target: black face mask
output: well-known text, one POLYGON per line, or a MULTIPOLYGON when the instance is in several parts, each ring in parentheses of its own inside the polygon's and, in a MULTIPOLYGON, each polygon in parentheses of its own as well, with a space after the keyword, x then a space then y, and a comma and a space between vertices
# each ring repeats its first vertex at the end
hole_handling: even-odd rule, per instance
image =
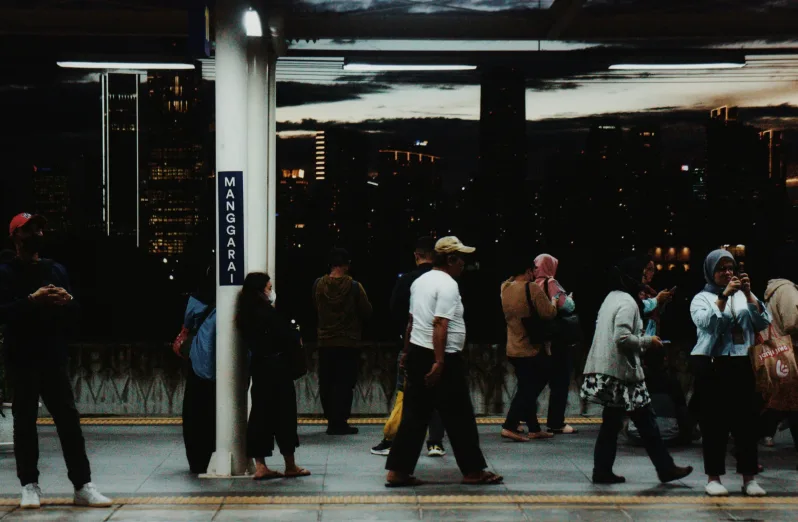
POLYGON ((22 246, 24 250, 32 254, 35 253, 39 253, 42 248, 44 244, 44 240, 43 236, 38 235, 34 234, 22 239, 22 246))

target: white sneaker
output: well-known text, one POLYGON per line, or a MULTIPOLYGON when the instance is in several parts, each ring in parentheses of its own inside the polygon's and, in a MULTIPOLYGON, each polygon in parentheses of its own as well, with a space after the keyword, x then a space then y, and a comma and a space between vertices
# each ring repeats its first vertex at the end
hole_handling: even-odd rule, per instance
POLYGON ((767 492, 754 480, 752 480, 743 486, 742 491, 746 496, 753 497, 763 497, 767 495, 767 492))
POLYGON ((442 445, 435 444, 428 446, 428 457, 444 457, 447 453, 442 445))
POLYGON ((78 506, 95 507, 110 507, 112 504, 112 500, 101 494, 93 483, 87 483, 80 489, 75 491, 74 498, 74 504, 78 506))
POLYGON ((717 481, 713 481, 706 484, 705 489, 706 494, 713 497, 728 496, 729 492, 721 482, 717 481))
POLYGON ((42 493, 38 483, 31 483, 23 487, 22 490, 20 506, 21 509, 38 509, 41 507, 40 500, 42 493))

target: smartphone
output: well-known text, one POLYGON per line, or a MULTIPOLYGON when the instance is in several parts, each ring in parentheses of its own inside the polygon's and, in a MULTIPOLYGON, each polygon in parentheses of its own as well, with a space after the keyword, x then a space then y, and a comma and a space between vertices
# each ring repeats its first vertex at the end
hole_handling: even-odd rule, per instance
POLYGON ((663 345, 670 344, 671 344, 671 341, 667 340, 661 340, 661 341, 663 345))

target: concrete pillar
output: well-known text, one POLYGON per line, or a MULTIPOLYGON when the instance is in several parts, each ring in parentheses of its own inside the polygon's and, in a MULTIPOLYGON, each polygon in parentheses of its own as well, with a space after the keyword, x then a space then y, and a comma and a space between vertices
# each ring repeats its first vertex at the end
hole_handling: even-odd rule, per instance
POLYGON ((247 244, 246 255, 248 272, 266 272, 275 277, 267 260, 273 240, 269 225, 269 217, 273 210, 269 197, 269 164, 271 153, 270 139, 268 135, 270 130, 269 109, 272 99, 267 93, 267 85, 270 72, 270 64, 266 41, 262 38, 250 38, 248 48, 248 62, 249 66, 247 96, 247 119, 248 167, 246 191, 246 224, 247 244))
MULTIPOLYGON (((246 356, 241 352, 235 338, 234 320, 236 299, 246 270, 244 254, 248 248, 257 248, 252 244, 244 245, 247 231, 246 222, 235 223, 238 234, 235 238, 239 258, 231 261, 227 249, 218 247, 222 241, 217 241, 217 301, 216 366, 216 451, 209 465, 208 476, 225 477, 245 474, 247 469, 245 450, 246 414, 247 410, 245 372, 246 356), (231 262, 236 266, 234 272, 228 268, 231 262)), ((244 32, 243 21, 247 4, 239 0, 216 0, 216 180, 221 181, 224 173, 243 172, 236 183, 243 183, 244 187, 234 187, 240 199, 236 204, 245 206, 239 217, 246 217, 247 206, 243 195, 249 182, 247 147, 247 88, 248 84, 247 39, 244 32)), ((217 240, 230 233, 229 225, 223 225, 219 219, 226 216, 229 208, 220 206, 227 191, 217 182, 216 214, 217 240)))
POLYGON ((269 56, 268 81, 267 91, 268 115, 268 217, 267 235, 268 241, 268 272, 274 280, 273 284, 276 289, 276 228, 277 206, 277 189, 278 177, 276 155, 276 135, 277 131, 276 112, 276 87, 277 55, 272 52, 269 56))

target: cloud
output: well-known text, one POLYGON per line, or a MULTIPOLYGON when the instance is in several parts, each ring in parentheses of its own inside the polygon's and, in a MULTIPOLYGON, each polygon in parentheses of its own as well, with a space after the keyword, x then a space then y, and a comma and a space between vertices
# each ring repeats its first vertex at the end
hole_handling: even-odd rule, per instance
POLYGON ((327 103, 361 99, 365 94, 384 93, 391 90, 390 86, 379 83, 349 83, 315 84, 300 82, 277 82, 277 101, 278 107, 288 107, 305 105, 317 103, 327 103))

